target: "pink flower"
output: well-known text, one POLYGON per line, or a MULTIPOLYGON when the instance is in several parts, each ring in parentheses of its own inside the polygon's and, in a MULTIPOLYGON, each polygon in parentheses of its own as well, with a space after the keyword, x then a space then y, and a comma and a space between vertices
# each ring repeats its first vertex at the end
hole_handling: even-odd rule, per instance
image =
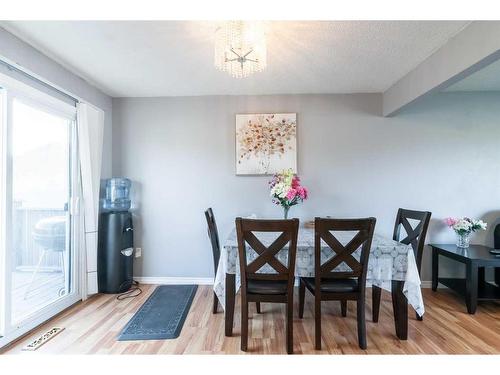
POLYGON ((308 197, 308 191, 305 187, 301 188, 303 189, 303 198, 301 199, 307 199, 308 197))
POLYGON ((444 223, 449 227, 451 227, 455 225, 458 221, 458 220, 454 218, 449 217, 444 219, 444 223))
POLYGON ((307 190, 304 188, 300 186, 296 189, 297 191, 297 193, 302 200, 306 199, 307 197, 307 190))
POLYGON ((300 185, 300 179, 299 177, 295 175, 292 179, 291 187, 294 189, 297 189, 300 185))
POLYGON ((293 188, 290 188, 286 195, 286 198, 289 200, 293 200, 297 194, 297 190, 293 188))

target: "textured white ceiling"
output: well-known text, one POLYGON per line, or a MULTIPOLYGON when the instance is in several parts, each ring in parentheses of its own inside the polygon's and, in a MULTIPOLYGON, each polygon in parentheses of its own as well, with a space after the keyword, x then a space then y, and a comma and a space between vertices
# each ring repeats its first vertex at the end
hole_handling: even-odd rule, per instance
POLYGON ((113 97, 206 95, 327 93, 383 92, 445 43, 468 23, 455 21, 284 21, 267 23, 268 46, 268 69, 245 79, 235 79, 213 67, 213 39, 217 23, 193 21, 7 21, 1 25, 113 97))
POLYGON ((500 91, 500 61, 497 61, 474 73, 460 81, 449 87, 444 91, 500 91))

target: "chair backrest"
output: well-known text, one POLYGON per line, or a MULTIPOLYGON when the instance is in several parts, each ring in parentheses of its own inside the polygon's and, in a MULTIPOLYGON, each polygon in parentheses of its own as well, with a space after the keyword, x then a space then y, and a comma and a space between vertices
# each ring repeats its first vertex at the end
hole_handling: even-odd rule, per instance
POLYGON ((246 286, 247 280, 284 280, 288 281, 288 290, 292 290, 294 282, 294 277, 299 219, 283 220, 260 220, 236 218, 236 226, 238 245, 242 290, 246 290, 246 286), (267 232, 282 233, 268 246, 264 245, 256 236, 254 232, 267 232), (257 257, 248 264, 247 253, 247 244, 257 253, 257 257), (287 250, 287 260, 286 265, 275 257, 282 250, 287 250), (272 268, 274 273, 266 272, 258 272, 265 264, 272 268))
POLYGON ((376 218, 345 219, 321 218, 315 217, 315 279, 318 289, 321 279, 334 278, 358 278, 359 287, 365 287, 370 249, 376 222, 376 218), (357 232, 347 244, 343 244, 332 231, 353 232, 357 232), (322 262, 321 255, 322 240, 333 252, 333 256, 322 262), (349 270, 334 270, 343 262, 351 269, 349 270), (361 247, 359 259, 352 255, 361 247))
POLYGON ((423 251, 427 231, 431 216, 431 212, 410 210, 399 208, 396 219, 394 230, 393 239, 405 244, 411 244, 416 260, 419 273, 420 273, 423 251), (401 228, 402 226, 407 234, 405 238, 401 239, 401 228), (418 221, 417 225, 413 228, 408 219, 418 221))
POLYGON ((208 234, 211 244, 213 254, 214 270, 214 275, 217 271, 218 265, 220 257, 220 245, 217 227, 215 219, 212 209, 213 208, 209 208, 205 211, 205 215, 208 227, 208 234))

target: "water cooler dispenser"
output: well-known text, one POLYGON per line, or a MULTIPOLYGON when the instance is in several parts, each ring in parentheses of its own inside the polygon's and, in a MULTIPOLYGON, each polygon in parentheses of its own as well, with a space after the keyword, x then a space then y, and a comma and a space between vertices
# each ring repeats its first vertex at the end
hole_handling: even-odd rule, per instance
POLYGON ((130 195, 130 189, 131 183, 129 179, 123 178, 111 178, 106 181, 106 197, 103 204, 103 211, 100 216, 99 225, 98 256, 98 288, 100 293, 123 293, 131 288, 133 281, 133 230, 132 215, 129 211, 131 206, 130 195))

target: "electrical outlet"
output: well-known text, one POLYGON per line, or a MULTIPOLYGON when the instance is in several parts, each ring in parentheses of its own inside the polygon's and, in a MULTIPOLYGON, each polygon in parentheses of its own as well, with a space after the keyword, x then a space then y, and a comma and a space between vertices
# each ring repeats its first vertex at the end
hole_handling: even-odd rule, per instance
POLYGON ((135 257, 138 258, 142 256, 142 248, 138 247, 137 247, 135 251, 135 257))

